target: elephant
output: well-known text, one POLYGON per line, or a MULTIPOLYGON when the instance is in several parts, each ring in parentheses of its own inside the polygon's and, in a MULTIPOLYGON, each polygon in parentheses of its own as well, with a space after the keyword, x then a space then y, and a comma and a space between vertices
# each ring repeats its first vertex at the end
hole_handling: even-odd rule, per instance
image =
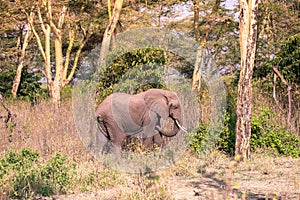
MULTIPOLYGON (((179 99, 176 93, 171 91, 160 89, 150 89, 135 95, 131 95, 124 93, 114 93, 105 98, 103 102, 97 107, 96 114, 97 122, 102 140, 106 140, 101 144, 111 142, 116 147, 120 149, 124 143, 127 137, 134 136, 140 136, 148 145, 150 142, 161 143, 162 136, 169 137, 173 137, 182 130, 186 132, 185 128, 182 125, 181 107, 179 99), (163 126, 163 120, 168 120, 173 121, 173 127, 166 131, 163 126)), ((100 147, 104 149, 104 146, 100 147)))

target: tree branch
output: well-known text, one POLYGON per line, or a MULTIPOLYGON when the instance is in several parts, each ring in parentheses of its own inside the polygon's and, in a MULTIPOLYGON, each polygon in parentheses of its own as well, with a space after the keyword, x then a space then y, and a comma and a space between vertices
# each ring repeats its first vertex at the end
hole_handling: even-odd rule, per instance
POLYGON ((285 112, 281 106, 280 105, 276 95, 276 89, 277 81, 277 77, 276 73, 274 73, 273 86, 273 97, 276 104, 279 109, 284 113, 285 113, 285 112))
POLYGON ((66 53, 66 57, 64 65, 63 74, 62 76, 64 80, 65 79, 67 78, 67 73, 69 65, 71 54, 72 49, 74 44, 75 36, 75 32, 74 30, 70 30, 69 33, 69 43, 66 53))
MULTIPOLYGON (((276 67, 272 67, 275 74, 278 75, 278 76, 281 80, 286 86, 287 88, 288 104, 288 112, 287 121, 290 126, 293 131, 294 129, 294 127, 291 122, 292 114, 292 101, 291 94, 292 86, 288 83, 280 72, 276 67)), ((299 92, 296 90, 295 88, 296 92, 299 92)))
POLYGON ((80 45, 75 55, 74 63, 73 64, 70 74, 69 74, 65 84, 68 84, 74 75, 75 72, 78 64, 79 57, 83 48, 85 45, 87 41, 91 35, 92 34, 87 33, 87 35, 81 40, 80 45))
MULTIPOLYGON (((42 55, 45 61, 46 59, 45 51, 44 51, 40 37, 36 31, 33 23, 34 14, 32 17, 26 13, 27 19, 31 29, 37 41, 38 46, 42 55)), ((44 31, 45 34, 46 30, 43 24, 44 23, 41 23, 43 31, 44 31)), ((40 12, 38 12, 39 20, 40 18, 40 12)))

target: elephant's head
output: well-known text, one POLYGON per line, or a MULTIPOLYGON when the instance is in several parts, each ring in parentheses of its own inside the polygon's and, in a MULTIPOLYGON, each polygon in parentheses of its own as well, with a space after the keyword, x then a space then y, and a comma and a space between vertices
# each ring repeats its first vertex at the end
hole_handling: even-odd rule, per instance
POLYGON ((180 130, 181 129, 185 131, 183 127, 180 125, 182 124, 181 107, 179 99, 176 93, 169 91, 158 89, 151 89, 149 90, 148 90, 145 96, 145 102, 150 111, 151 111, 157 114, 157 117, 160 124, 160 119, 171 121, 173 122, 173 127, 171 130, 167 131, 158 126, 155 128, 163 135, 169 137, 175 136, 180 130))

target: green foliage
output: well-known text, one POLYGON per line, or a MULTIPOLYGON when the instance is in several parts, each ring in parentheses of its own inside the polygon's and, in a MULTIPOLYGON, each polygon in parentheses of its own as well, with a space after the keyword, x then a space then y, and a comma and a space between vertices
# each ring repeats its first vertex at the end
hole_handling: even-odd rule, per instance
POLYGON ((104 99, 106 97, 114 91, 128 91, 133 94, 153 87, 160 88, 164 87, 162 83, 162 78, 161 65, 167 64, 167 60, 164 55, 163 50, 159 49, 154 49, 148 48, 146 49, 141 49, 131 52, 126 53, 119 57, 110 64, 104 71, 99 79, 98 92, 99 90, 100 95, 98 98, 98 102, 102 102, 104 99), (115 87, 118 86, 118 88, 115 87))
POLYGON ((7 68, 3 69, 0 69, 0 92, 5 96, 9 96, 11 95, 11 91, 13 83, 13 80, 15 75, 15 71, 11 68, 7 68))
POLYGON ((233 155, 235 147, 235 132, 236 116, 235 112, 231 113, 227 111, 225 114, 224 120, 224 124, 221 132, 216 145, 218 149, 219 150, 223 152, 228 154, 233 155))
MULTIPOLYGON (((269 117, 274 114, 270 110, 266 109, 261 111, 259 115, 254 114, 252 118, 252 123, 251 127, 252 131, 250 145, 252 151, 260 149, 270 149, 274 152, 280 155, 290 156, 295 157, 300 157, 300 137, 292 134, 287 130, 279 126, 272 124, 269 117)), ((235 145, 235 133, 234 126, 230 125, 232 118, 232 114, 226 113, 224 122, 224 126, 215 146, 218 150, 231 155, 234 153, 235 145)), ((189 133, 190 141, 190 147, 198 154, 200 154, 208 136, 208 127, 205 125, 199 125, 194 132, 189 133)))
POLYGON ((40 156, 37 151, 33 151, 29 149, 22 149, 20 152, 10 151, 5 154, 0 160, 0 191, 10 197, 15 199, 16 198, 18 199, 29 198, 35 195, 39 195, 48 196, 52 195, 56 193, 65 193, 70 183, 72 174, 71 170, 75 166, 70 166, 67 162, 66 157, 64 157, 59 154, 56 155, 44 164, 40 162, 40 156))
MULTIPOLYGON (((295 157, 300 157, 300 137, 297 136, 288 131, 283 125, 277 124, 273 121, 272 122, 271 116, 276 116, 276 113, 267 106, 257 105, 253 114, 251 127, 252 131, 250 145, 252 151, 260 149, 270 149, 274 152, 280 155, 290 156, 295 157)), ((225 81, 227 88, 227 110, 224 117, 224 124, 216 143, 214 147, 223 152, 227 154, 233 155, 235 147, 235 137, 236 115, 235 111, 236 93, 236 89, 234 86, 237 77, 235 77, 225 81)), ((201 153, 204 144, 208 141, 207 137, 211 137, 209 133, 208 125, 202 124, 195 129, 197 130, 189 134, 190 140, 190 145, 193 150, 197 153, 201 153)), ((261 86, 256 84, 255 82, 254 86, 261 86)))
POLYGON ((283 43, 282 43, 280 52, 276 54, 275 58, 265 63, 254 71, 254 78, 259 79, 266 79, 266 81, 273 81, 272 76, 273 78, 273 72, 272 67, 277 67, 277 68, 282 74, 287 81, 291 84, 295 85, 300 86, 300 34, 296 34, 298 35, 291 36, 288 40, 283 43))
POLYGON ((280 155, 283 155, 295 157, 300 157, 300 137, 294 135, 287 130, 281 127, 270 124, 270 116, 276 114, 267 109, 263 109, 259 115, 253 115, 252 120, 252 132, 250 145, 252 150, 255 150, 259 148, 265 148, 270 149, 280 155))
POLYGON ((262 64, 269 61, 270 57, 272 57, 273 52, 278 52, 282 48, 281 43, 291 36, 299 33, 300 27, 298 22, 299 20, 299 0, 290 0, 288 1, 262 1, 259 6, 258 23, 258 30, 259 36, 257 41, 256 66, 262 66, 262 64))
POLYGON ((58 153, 45 164, 41 170, 41 176, 43 177, 44 181, 44 185, 47 190, 41 190, 45 194, 41 194, 47 196, 55 191, 55 192, 62 193, 66 193, 69 185, 71 182, 72 175, 70 170, 76 166, 74 165, 69 166, 68 162, 67 164, 67 158, 63 156, 62 156, 58 153))
MULTIPOLYGON (((17 95, 21 98, 19 99, 29 100, 29 101, 34 103, 37 99, 42 98, 46 98, 47 96, 47 90, 42 88, 41 89, 41 84, 37 81, 41 78, 40 76, 36 76, 31 73, 27 73, 27 68, 23 68, 19 88, 17 95)), ((15 74, 15 70, 12 68, 8 68, 6 69, 0 70, 0 93, 7 97, 11 97, 11 92, 14 78, 15 74)))
MULTIPOLYGON (((225 115, 224 124, 221 132, 216 141, 216 144, 214 144, 214 148, 218 149, 218 150, 228 154, 232 154, 235 147, 235 131, 231 123, 232 118, 231 114, 227 112, 225 115)), ((203 149, 204 145, 208 142, 211 136, 209 134, 209 129, 207 125, 203 124, 197 127, 195 131, 188 133, 189 140, 190 142, 189 144, 192 149, 198 154, 200 154, 203 149)))
POLYGON ((198 154, 200 154, 202 150, 202 146, 204 145, 204 141, 206 137, 208 130, 207 126, 202 124, 203 125, 198 125, 198 126, 195 131, 191 132, 188 133, 189 143, 190 147, 198 154))

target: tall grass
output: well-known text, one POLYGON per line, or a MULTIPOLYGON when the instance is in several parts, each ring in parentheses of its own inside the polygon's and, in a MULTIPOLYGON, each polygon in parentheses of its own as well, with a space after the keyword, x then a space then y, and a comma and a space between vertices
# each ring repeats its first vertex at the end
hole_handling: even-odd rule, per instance
POLYGON ((15 119, 16 125, 9 129, 5 129, 4 123, 0 123, 1 128, 0 133, 1 138, 0 143, 1 153, 3 154, 8 150, 19 150, 26 147, 40 152, 42 156, 46 158, 47 156, 54 155, 57 151, 75 160, 88 158, 89 156, 78 135, 74 124, 71 106, 71 100, 63 101, 60 111, 55 112, 54 108, 51 103, 47 101, 43 101, 33 107, 29 102, 19 101, 15 101, 8 104, 12 112, 17 115, 15 119))

